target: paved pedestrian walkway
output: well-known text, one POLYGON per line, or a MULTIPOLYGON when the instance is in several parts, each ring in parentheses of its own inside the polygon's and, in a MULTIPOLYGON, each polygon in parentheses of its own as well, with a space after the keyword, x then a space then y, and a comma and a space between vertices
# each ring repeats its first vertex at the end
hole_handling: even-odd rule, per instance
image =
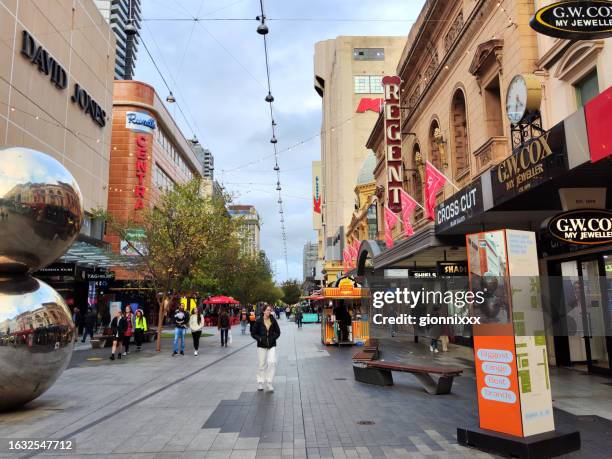
MULTIPOLYGON (((189 335, 185 356, 172 357, 170 342, 165 340, 162 354, 152 352, 153 344, 148 344, 143 353, 112 362, 107 359, 87 360, 90 350, 75 351, 75 362, 47 393, 21 410, 0 415, 0 438, 75 439, 77 451, 64 457, 103 458, 252 458, 256 457, 361 458, 389 457, 404 458, 492 457, 484 453, 457 445, 455 437, 456 427, 476 423, 475 386, 469 350, 454 348, 447 354, 438 354, 434 357, 441 363, 466 366, 465 376, 457 379, 451 395, 429 396, 411 375, 397 375, 394 387, 376 387, 354 382, 350 358, 355 349, 321 346, 318 324, 307 324, 300 330, 283 319, 281 323, 282 334, 279 344, 279 361, 274 393, 255 391, 256 349, 250 336, 241 336, 239 327, 234 327, 232 346, 220 348, 217 335, 202 339, 199 357, 194 357, 189 335)), ((564 410, 555 410, 557 424, 561 429, 578 428, 583 434, 583 451, 568 457, 605 457, 612 448, 612 423, 580 406, 580 397, 600 400, 599 409, 609 416, 610 381, 567 371, 554 371, 553 382, 556 406, 563 404, 564 410), (568 380, 575 392, 565 385, 568 380)), ((383 344, 387 359, 420 360, 432 358, 424 346, 396 339, 383 344)), ((14 455, 0 454, 0 457, 30 457, 34 455, 14 455)), ((45 453, 59 457, 64 453, 45 453)))

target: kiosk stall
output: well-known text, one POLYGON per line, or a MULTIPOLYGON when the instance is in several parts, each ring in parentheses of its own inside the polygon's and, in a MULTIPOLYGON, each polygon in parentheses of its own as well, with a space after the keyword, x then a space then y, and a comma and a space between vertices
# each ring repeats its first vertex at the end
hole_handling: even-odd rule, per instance
POLYGON ((348 278, 343 278, 339 282, 337 287, 329 287, 321 289, 324 301, 321 320, 321 340, 324 345, 343 345, 364 344, 369 338, 369 326, 367 313, 361 313, 362 299, 367 296, 367 289, 359 287, 354 281, 348 278))

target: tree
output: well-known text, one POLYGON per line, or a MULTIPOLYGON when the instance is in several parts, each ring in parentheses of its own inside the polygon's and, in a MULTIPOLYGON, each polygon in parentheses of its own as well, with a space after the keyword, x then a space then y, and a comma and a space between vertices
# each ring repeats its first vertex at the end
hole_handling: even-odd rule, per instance
POLYGON ((269 261, 262 250, 258 255, 254 256, 244 253, 238 256, 237 263, 239 265, 237 276, 230 280, 228 278, 228 289, 235 298, 239 300, 242 304, 252 304, 261 301, 269 303, 273 303, 282 297, 283 293, 274 283, 269 261))
POLYGON ((300 285, 297 280, 286 280, 282 285, 283 296, 282 299, 285 303, 289 304, 293 304, 298 302, 300 298, 301 294, 301 289, 300 285))
POLYGON ((159 308, 157 335, 157 351, 161 350, 161 332, 164 318, 170 305, 172 296, 183 291, 216 286, 220 285, 220 275, 224 272, 235 272, 237 268, 231 253, 238 245, 232 221, 225 208, 225 201, 205 197, 200 192, 200 182, 196 180, 177 186, 159 195, 153 208, 140 211, 136 218, 130 216, 120 219, 104 212, 96 212, 98 217, 105 219, 114 240, 120 239, 126 242, 136 254, 132 259, 134 267, 154 285, 159 308), (132 236, 136 227, 141 236, 136 241, 132 236))

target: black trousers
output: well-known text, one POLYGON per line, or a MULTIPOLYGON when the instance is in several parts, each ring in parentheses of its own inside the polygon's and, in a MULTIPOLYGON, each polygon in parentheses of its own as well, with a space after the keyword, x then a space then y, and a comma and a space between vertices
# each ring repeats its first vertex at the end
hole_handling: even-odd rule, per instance
POLYGON ((348 325, 347 323, 343 321, 339 321, 340 341, 344 342, 348 341, 349 336, 348 329, 348 325))
POLYGON ((124 352, 129 352, 129 346, 131 338, 131 336, 123 336, 123 340, 124 352))
POLYGON ((135 339, 135 343, 138 348, 140 348, 144 340, 144 330, 142 329, 137 329, 136 328, 134 337, 135 339))
POLYGON ((226 346, 227 345, 228 337, 228 333, 229 329, 227 328, 221 328, 220 330, 221 340, 221 344, 222 346, 226 346))
POLYGON ((202 332, 201 330, 199 331, 193 331, 191 332, 193 341, 194 349, 195 350, 197 351, 199 348, 199 343, 202 332))

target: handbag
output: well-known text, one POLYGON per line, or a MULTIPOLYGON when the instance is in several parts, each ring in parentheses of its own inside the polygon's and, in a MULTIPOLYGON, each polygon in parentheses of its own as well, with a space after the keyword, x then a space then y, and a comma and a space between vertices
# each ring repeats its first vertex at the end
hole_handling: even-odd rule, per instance
POLYGON ((232 334, 231 330, 232 329, 228 330, 228 343, 231 344, 232 344, 232 334))

